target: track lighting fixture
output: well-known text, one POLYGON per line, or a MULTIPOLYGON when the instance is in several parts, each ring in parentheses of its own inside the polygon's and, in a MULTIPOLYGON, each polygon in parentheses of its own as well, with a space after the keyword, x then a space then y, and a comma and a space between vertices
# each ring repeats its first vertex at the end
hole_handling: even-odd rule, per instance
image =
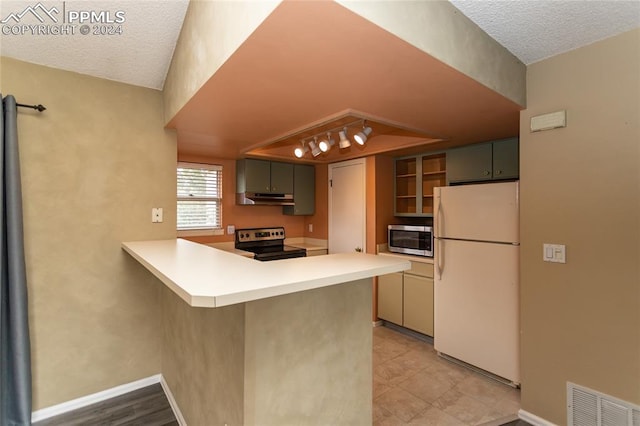
POLYGON ((302 158, 309 150, 304 141, 301 141, 301 147, 299 147, 295 148, 294 153, 294 155, 298 158, 302 158))
POLYGON ((364 145, 372 131, 371 127, 367 125, 366 120, 359 120, 347 124, 337 128, 329 129, 315 135, 305 137, 301 141, 301 146, 294 148, 294 155, 298 158, 304 157, 306 153, 310 151, 313 157, 318 157, 320 154, 328 152, 337 142, 332 138, 332 133, 338 132, 338 144, 340 149, 345 149, 351 147, 351 142, 348 136, 348 128, 361 125, 363 129, 353 136, 353 140, 360 145, 364 145))
POLYGON ((366 127, 366 122, 363 122, 363 128, 361 132, 357 133, 354 137, 355 142, 359 144, 360 145, 364 145, 364 144, 367 140, 369 135, 372 131, 371 127, 367 126, 366 127))
POLYGON ((331 137, 331 132, 327 132, 327 134, 326 138, 321 141, 320 140, 319 147, 322 152, 326 152, 330 150, 331 148, 335 143, 335 142, 331 137))
POLYGON ((350 147, 351 144, 349 140, 346 135, 347 133, 347 129, 345 126, 339 133, 339 139, 340 137, 339 146, 340 149, 344 149, 350 147))
POLYGON ((314 158, 321 154, 322 151, 320 149, 318 145, 317 138, 317 136, 314 136, 314 140, 309 142, 309 147, 311 148, 311 152, 314 158))

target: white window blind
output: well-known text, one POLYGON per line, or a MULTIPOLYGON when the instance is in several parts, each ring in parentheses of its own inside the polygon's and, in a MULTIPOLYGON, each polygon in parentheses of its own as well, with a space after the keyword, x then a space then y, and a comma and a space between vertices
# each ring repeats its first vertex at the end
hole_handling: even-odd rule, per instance
POLYGON ((177 230, 218 229, 222 227, 222 166, 214 165, 179 162, 177 168, 177 230))

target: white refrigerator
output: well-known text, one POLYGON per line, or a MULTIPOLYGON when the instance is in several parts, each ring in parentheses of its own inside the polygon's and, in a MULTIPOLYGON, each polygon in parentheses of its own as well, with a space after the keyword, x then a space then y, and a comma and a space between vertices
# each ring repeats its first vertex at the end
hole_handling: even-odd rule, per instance
POLYGON ((519 182, 494 183, 434 188, 434 237, 435 253, 434 257, 435 275, 434 298, 434 347, 439 352, 504 378, 516 385, 520 384, 519 359, 519 182))

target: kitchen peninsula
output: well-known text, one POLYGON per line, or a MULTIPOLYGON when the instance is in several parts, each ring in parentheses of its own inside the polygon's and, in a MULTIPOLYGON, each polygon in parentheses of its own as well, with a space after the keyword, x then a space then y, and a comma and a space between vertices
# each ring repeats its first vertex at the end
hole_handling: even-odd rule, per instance
POLYGON ((371 305, 372 277, 408 269, 411 263, 401 259, 356 253, 330 255, 262 262, 181 239, 122 243, 123 249, 150 271, 166 285, 161 297, 163 322, 162 373, 187 423, 242 425, 265 424, 372 424, 372 350, 371 305))

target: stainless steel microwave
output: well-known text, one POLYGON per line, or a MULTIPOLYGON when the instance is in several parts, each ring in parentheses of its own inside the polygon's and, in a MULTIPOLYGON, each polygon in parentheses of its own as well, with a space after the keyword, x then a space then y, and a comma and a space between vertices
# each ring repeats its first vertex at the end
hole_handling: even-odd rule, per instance
POLYGON ((433 257, 433 231, 432 227, 428 226, 398 225, 388 225, 388 247, 389 251, 393 252, 416 255, 428 257, 433 257))

